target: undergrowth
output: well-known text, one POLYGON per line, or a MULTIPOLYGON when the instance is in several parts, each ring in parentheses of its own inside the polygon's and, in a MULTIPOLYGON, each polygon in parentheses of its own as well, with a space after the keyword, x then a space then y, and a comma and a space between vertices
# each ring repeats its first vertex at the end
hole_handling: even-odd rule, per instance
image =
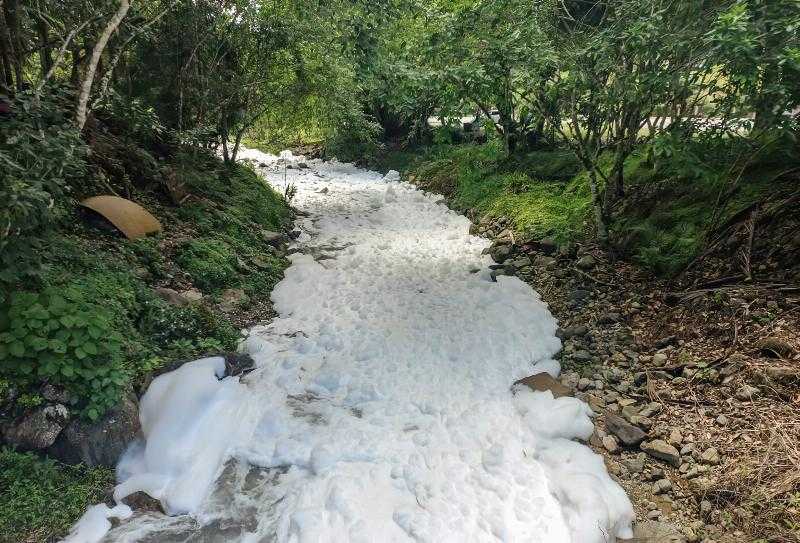
POLYGON ((106 468, 88 468, 84 466, 67 466, 48 459, 43 459, 31 453, 19 453, 3 447, 0 451, 0 543, 36 543, 55 540, 64 534, 89 505, 101 501, 114 480, 113 470, 106 468))

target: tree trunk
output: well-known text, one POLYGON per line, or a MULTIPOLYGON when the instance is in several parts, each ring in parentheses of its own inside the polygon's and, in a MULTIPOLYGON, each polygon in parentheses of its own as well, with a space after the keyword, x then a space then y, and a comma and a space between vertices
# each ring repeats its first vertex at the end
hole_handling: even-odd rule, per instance
POLYGON ((0 47, 3 57, 3 62, 5 66, 5 81, 10 90, 15 87, 20 88, 22 84, 22 73, 20 61, 15 48, 15 40, 12 34, 12 29, 11 22, 14 16, 10 13, 12 4, 10 3, 0 2, 0 47))
POLYGON ((49 72, 53 64, 52 55, 52 50, 49 38, 49 29, 47 23, 41 16, 36 16, 35 24, 40 41, 39 45, 41 70, 42 78, 49 72))
POLYGON ((597 176, 594 168, 590 168, 588 172, 589 183, 591 192, 598 240, 603 246, 608 246, 608 232, 603 208, 603 204, 597 182, 597 176))
POLYGON ((118 27, 130 8, 130 0, 120 0, 120 4, 117 11, 108 23, 95 44, 81 87, 77 103, 76 116, 76 123, 79 130, 82 130, 85 124, 88 113, 88 103, 97 68, 102 54, 112 34, 118 27))

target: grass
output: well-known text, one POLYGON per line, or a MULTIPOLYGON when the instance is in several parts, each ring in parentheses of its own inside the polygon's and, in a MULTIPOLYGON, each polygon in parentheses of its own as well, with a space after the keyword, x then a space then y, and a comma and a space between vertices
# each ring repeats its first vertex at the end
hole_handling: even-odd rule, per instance
MULTIPOLYGON (((715 216, 718 225, 771 193, 776 176, 800 161, 791 141, 778 140, 759 146, 749 142, 718 141, 713 143, 698 141, 686 144, 666 160, 654 158, 647 149, 635 153, 625 162, 626 198, 614 211, 611 232, 613 245, 630 259, 658 274, 670 275, 684 268, 704 247, 715 216), (729 190, 741 170, 731 169, 731 164, 743 157, 752 158, 733 189, 729 190), (719 194, 732 194, 721 206, 717 206, 719 194)), ((590 239, 593 231, 590 211, 591 201, 585 173, 571 151, 561 149, 539 150, 508 157, 496 141, 485 144, 435 145, 417 149, 392 151, 376 158, 370 166, 383 171, 393 169, 403 172, 422 188, 446 195, 455 209, 481 216, 510 218, 517 234, 526 239, 550 238, 560 243, 590 239)))
POLYGON ((56 540, 67 532, 70 527, 89 505, 101 501, 114 479, 113 471, 106 468, 87 468, 83 466, 67 466, 48 459, 42 459, 30 453, 19 453, 5 448, 0 450, 0 543, 30 543, 56 540))

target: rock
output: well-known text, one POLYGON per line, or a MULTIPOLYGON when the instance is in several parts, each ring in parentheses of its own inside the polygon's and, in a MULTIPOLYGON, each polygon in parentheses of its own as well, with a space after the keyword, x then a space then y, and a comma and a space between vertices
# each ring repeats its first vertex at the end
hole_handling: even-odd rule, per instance
POLYGON ((592 355, 587 351, 583 350, 579 350, 572 354, 571 357, 574 360, 580 362, 588 362, 592 360, 592 355))
POLYGON ((729 423, 729 419, 723 414, 720 414, 715 420, 715 422, 720 426, 726 427, 729 423))
POLYGON ((554 253, 559 249, 557 244, 554 240, 547 238, 537 241, 538 249, 544 253, 549 255, 554 253))
POLYGON ((621 462, 628 470, 631 474, 639 474, 644 470, 644 466, 646 457, 646 453, 640 453, 635 456, 636 457, 625 459, 621 462))
POLYGON ((675 335, 671 335, 662 338, 656 341, 654 345, 656 349, 662 349, 670 345, 677 343, 677 338, 675 335))
POLYGON ((589 270, 595 267, 597 263, 594 257, 590 255, 585 255, 576 262, 576 266, 580 269, 585 270, 589 270))
POLYGON ((630 447, 638 445, 644 441, 646 437, 646 433, 639 428, 629 423, 619 416, 610 413, 606 413, 605 418, 605 422, 607 430, 619 438, 624 445, 630 447))
POLYGON ((679 467, 681 462, 679 451, 671 445, 660 439, 657 439, 649 442, 643 442, 640 446, 641 449, 648 454, 653 457, 667 462, 675 467, 679 467))
POLYGON ((583 391, 587 390, 588 389, 593 385, 593 381, 591 379, 587 378, 584 377, 579 380, 577 386, 578 390, 583 391))
POLYGON ((154 293, 169 304, 177 306, 187 306, 190 302, 182 294, 173 289, 164 287, 158 287, 154 289, 154 293))
POLYGON ((571 395, 570 390, 547 373, 543 372, 516 381, 512 386, 525 386, 534 391, 550 391, 555 398, 571 395))
POLYGON ((263 241, 270 245, 278 246, 286 242, 286 236, 281 233, 265 230, 261 230, 260 234, 263 241))
POLYGON ((568 326, 562 330, 562 339, 569 339, 575 337, 582 337, 587 335, 589 331, 587 326, 583 325, 575 325, 573 326, 568 326))
POLYGON ((630 422, 634 422, 631 420, 635 417, 639 416, 639 408, 634 405, 626 405, 621 409, 622 416, 630 422))
POLYGON ((736 390, 735 395, 736 398, 741 401, 750 401, 757 397, 760 391, 759 389, 755 387, 748 384, 744 384, 736 390))
POLYGON ((69 404, 71 399, 70 395, 64 389, 48 383, 43 386, 41 390, 41 396, 47 401, 60 404, 69 404))
POLYGON ((249 301, 249 298, 243 290, 239 289, 225 289, 221 295, 220 308, 225 312, 229 312, 249 301))
POLYGON ((24 415, 19 419, 3 426, 3 436, 6 442, 24 451, 45 449, 54 443, 67 424, 70 417, 68 408, 61 404, 57 404, 40 407, 24 415))
POLYGON ((795 350, 792 344, 781 338, 772 336, 774 337, 767 337, 760 340, 757 345, 763 355, 775 358, 788 358, 794 354, 795 350))
MULTIPOLYGON (((679 529, 674 525, 654 520, 645 520, 635 524, 634 529, 633 540, 627 540, 628 541, 639 543, 681 543, 685 542, 685 538, 679 529)), ((626 540, 617 540, 621 543, 626 540)))
POLYGON ((548 269, 554 268, 557 262, 555 258, 542 255, 537 255, 534 260, 533 264, 538 267, 542 267, 548 269))
POLYGON ((673 487, 672 482, 668 479, 660 479, 654 482, 652 489, 653 494, 662 494, 671 491, 673 487))
POLYGON ((602 444, 605 449, 610 453, 614 453, 618 452, 619 448, 616 440, 613 436, 607 435, 602 438, 602 444))
POLYGON ((664 366, 666 363, 668 359, 667 355, 663 353, 657 353, 653 355, 652 359, 652 363, 655 365, 660 366, 664 366))
POLYGON ((576 289, 571 292, 569 296, 570 301, 575 302, 583 302, 591 296, 591 292, 587 290, 581 289, 576 289))
POLYGON ((490 255, 495 262, 502 264, 509 259, 512 254, 513 250, 512 245, 505 243, 500 243, 496 242, 485 251, 485 252, 490 255))
POLYGON ((709 516, 712 512, 713 510, 713 506, 711 502, 707 500, 702 500, 700 504, 700 509, 701 515, 705 517, 709 516))
POLYGON ((287 234, 290 239, 295 240, 299 238, 302 233, 303 232, 299 229, 293 229, 287 234))
POLYGON ((49 455, 63 462, 70 464, 84 463, 89 466, 99 466, 114 467, 122 454, 131 442, 136 439, 140 431, 138 407, 134 397, 126 396, 121 399, 114 408, 109 411, 98 421, 93 423, 77 419, 70 422, 47 451, 49 455))
POLYGON ((683 436, 679 429, 675 428, 671 430, 671 431, 667 440, 668 443, 676 447, 680 446, 683 440, 683 436))
POLYGON ((720 463, 720 456, 716 448, 710 447, 703 452, 700 457, 700 461, 706 464, 712 465, 716 465, 720 463))
POLYGON ((612 324, 620 321, 623 317, 618 313, 611 312, 603 315, 598 319, 598 324, 612 324))
POLYGON ((198 302, 203 299, 203 294, 196 289, 188 289, 179 293, 181 297, 190 303, 198 302))
POLYGON ((140 491, 132 494, 120 500, 138 513, 149 512, 164 514, 163 508, 159 500, 150 496, 144 492, 140 491))
POLYGON ((222 354, 225 360, 225 373, 223 377, 236 376, 249 372, 255 367, 255 362, 249 354, 245 353, 228 352, 222 354))
POLYGON ((519 269, 533 265, 531 259, 527 256, 521 256, 514 259, 511 263, 516 269, 519 269))

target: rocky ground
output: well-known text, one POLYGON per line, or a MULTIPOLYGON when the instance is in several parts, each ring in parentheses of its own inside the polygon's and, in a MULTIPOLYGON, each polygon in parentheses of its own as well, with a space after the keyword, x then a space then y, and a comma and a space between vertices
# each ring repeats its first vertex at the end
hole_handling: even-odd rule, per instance
POLYGON ((783 284, 742 283, 683 287, 657 280, 627 263, 606 261, 604 252, 592 247, 559 248, 548 240, 519 244, 506 221, 485 218, 473 226, 473 232, 495 240, 488 252, 495 259, 494 275, 517 275, 539 291, 562 325, 562 390, 585 400, 597 414, 597 430, 589 445, 604 457, 610 472, 626 490, 636 508, 638 541, 719 543, 749 541, 800 542, 800 413, 796 410, 800 395, 800 336, 800 292, 783 284))

